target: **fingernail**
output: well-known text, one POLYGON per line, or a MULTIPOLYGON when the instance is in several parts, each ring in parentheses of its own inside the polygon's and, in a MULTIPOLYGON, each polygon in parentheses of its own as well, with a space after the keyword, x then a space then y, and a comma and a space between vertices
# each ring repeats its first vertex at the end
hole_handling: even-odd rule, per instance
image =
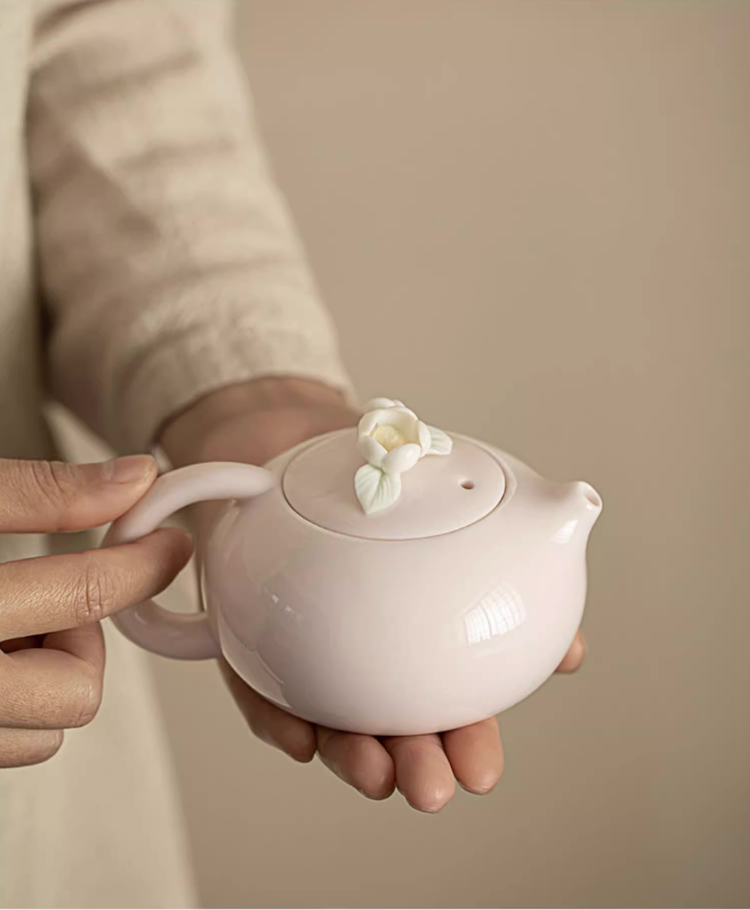
POLYGON ((499 781, 489 784, 480 784, 479 786, 471 787, 458 780, 457 781, 462 790, 467 793, 474 796, 488 796, 495 788, 499 781))
POLYGON ((106 480, 113 483, 122 484, 134 483, 144 479, 152 472, 154 461, 149 455, 134 455, 110 460, 103 465, 103 473, 106 480))

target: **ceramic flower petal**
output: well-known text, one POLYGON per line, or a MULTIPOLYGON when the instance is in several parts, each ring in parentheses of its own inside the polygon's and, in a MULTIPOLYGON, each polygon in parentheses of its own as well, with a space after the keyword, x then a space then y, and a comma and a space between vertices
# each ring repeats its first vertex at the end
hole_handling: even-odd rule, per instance
POLYGON ((381 465, 382 469, 387 473, 403 473, 409 470, 416 465, 420 458, 421 454, 420 446, 415 444, 406 444, 398 447, 387 453, 384 458, 381 465))
POLYGON ((388 409, 376 409, 371 411, 366 412, 360 420, 358 426, 358 430, 359 434, 369 434, 374 430, 377 425, 386 421, 385 415, 389 413, 388 409))
POLYGON ((358 437, 358 447, 360 452, 369 464, 379 468, 382 467, 384 460, 388 453, 386 449, 375 439, 368 435, 363 434, 358 437))
POLYGON ((386 409, 395 407, 406 408, 402 401, 395 399, 391 399, 382 397, 372 399, 365 405, 365 412, 376 409, 386 409))
POLYGON ((358 427, 360 435, 364 434, 376 436, 379 428, 384 427, 394 427, 403 438, 403 442, 414 443, 419 443, 418 420, 408 409, 400 408, 391 408, 369 412, 361 419, 358 427))
POLYGON ((355 483, 357 495, 366 513, 370 514, 386 507, 396 501, 401 491, 400 475, 414 467, 420 458, 430 455, 444 455, 450 453, 453 445, 452 440, 445 433, 422 422, 413 411, 405 407, 400 400, 385 398, 374 398, 368 402, 366 411, 359 423, 358 449, 368 463, 357 472, 355 483))
POLYGON ((399 497, 401 490, 401 478, 399 474, 386 474, 378 468, 368 464, 361 467, 355 475, 355 486, 356 494, 366 514, 370 515, 386 508, 394 503, 399 497))
POLYGON ((388 398, 374 398, 365 405, 365 413, 374 410, 387 409, 396 406, 401 406, 402 403, 388 398))
POLYGON ((416 417, 412 412, 405 408, 393 408, 379 413, 384 416, 378 421, 381 424, 393 426, 399 429, 401 433, 408 438, 410 442, 418 442, 418 434, 417 429, 418 421, 416 417))

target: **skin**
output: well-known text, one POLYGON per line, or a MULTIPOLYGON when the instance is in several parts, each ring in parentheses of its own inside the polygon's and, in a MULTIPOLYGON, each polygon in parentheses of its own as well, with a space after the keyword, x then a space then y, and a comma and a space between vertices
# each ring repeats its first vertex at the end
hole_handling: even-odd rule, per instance
MULTIPOLYGON (((105 655, 100 619, 163 590, 187 561, 192 549, 189 537, 177 529, 162 529, 132 544, 70 555, 58 555, 0 563, 0 769, 35 764, 53 756, 62 746, 65 729, 83 726, 95 717, 102 695, 105 655)), ((139 455, 100 465, 69 465, 47 462, 0 460, 0 534, 83 530, 112 521, 138 501, 154 480, 158 471, 152 458, 139 455)))
MULTIPOLYGON (((386 799, 397 789, 411 806, 425 812, 438 812, 454 797, 456 784, 475 794, 488 794, 499 782, 505 761, 496 718, 438 735, 377 738, 337 731, 309 724, 272 705, 247 686, 225 663, 221 670, 230 691, 253 733, 265 742, 281 750, 300 762, 310 762, 316 755, 340 779, 373 800, 386 799)), ((358 418, 335 390, 311 382, 288 379, 268 379, 228 388, 210 395, 171 422, 163 432, 161 442, 174 466, 210 461, 234 461, 260 465, 301 441, 326 432, 355 425, 358 418)), ((570 674, 580 668, 587 647, 580 631, 557 671, 570 674)), ((216 506, 201 506, 194 514, 199 551, 215 513, 216 506)))
MULTIPOLYGON (((100 620, 160 592, 172 581, 191 555, 191 541, 180 530, 163 528, 134 543, 70 555, 55 555, 0 564, 0 769, 47 761, 61 748, 65 730, 89 723, 101 702, 105 659, 100 620)), ((376 738, 316 727, 276 708, 248 687, 224 663, 222 671, 228 687, 254 734, 302 763, 317 755, 334 774, 371 799, 385 799, 398 789, 411 806, 426 812, 440 811, 454 795, 456 782, 471 793, 486 794, 498 783, 503 769, 503 753, 495 718, 441 735, 376 738)), ((261 464, 300 441, 328 431, 353 425, 358 417, 333 390, 310 382, 278 379, 231 387, 208 396, 168 424, 162 435, 162 444, 175 465, 221 460, 261 464)), ((0 459, 0 533, 76 531, 103 525, 119 517, 144 495, 156 477, 156 465, 149 456, 135 456, 94 466, 0 459)), ((558 670, 574 673, 585 656, 585 644, 580 632, 558 670)), ((217 508, 207 504, 193 514, 199 551, 217 508)))

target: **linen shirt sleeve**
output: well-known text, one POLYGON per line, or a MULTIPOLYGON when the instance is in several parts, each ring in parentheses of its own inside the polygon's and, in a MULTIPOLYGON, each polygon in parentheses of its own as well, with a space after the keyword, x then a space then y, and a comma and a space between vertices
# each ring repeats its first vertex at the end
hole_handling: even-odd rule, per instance
POLYGON ((28 107, 27 141, 41 291, 49 319, 48 358, 51 393, 119 451, 145 450, 167 419, 210 390, 256 377, 279 375, 309 377, 349 391, 349 379, 341 362, 334 325, 319 297, 284 202, 270 174, 252 116, 242 70, 229 42, 227 4, 221 0, 38 0, 28 107))

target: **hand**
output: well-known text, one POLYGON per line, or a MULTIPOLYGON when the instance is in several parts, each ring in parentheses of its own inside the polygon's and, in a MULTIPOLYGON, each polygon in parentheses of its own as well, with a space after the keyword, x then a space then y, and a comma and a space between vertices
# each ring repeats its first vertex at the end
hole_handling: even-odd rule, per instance
MULTIPOLYGON (((487 794, 499 781, 503 768, 503 753, 496 718, 437 735, 377 738, 332 730, 308 723, 285 712, 256 694, 222 661, 222 673, 237 704, 257 737, 301 762, 310 762, 316 753, 336 775, 371 799, 385 799, 397 788, 414 808, 428 812, 440 811, 454 795, 456 779, 463 788, 477 794, 487 794)), ((201 461, 231 461, 262 464, 299 442, 325 432, 355 425, 358 419, 335 391, 311 382, 276 379, 250 383, 211 394, 167 426, 161 442, 175 466, 201 461)), ((558 671, 569 673, 579 668, 585 654, 585 643, 580 631, 558 671)), ((201 508, 197 516, 200 537, 214 513, 201 508)))
MULTIPOLYGON (((100 619, 155 594, 167 586, 190 557, 190 539, 178 529, 159 530, 136 543, 71 555, 55 555, 0 564, 0 768, 35 764, 53 756, 63 743, 63 729, 83 726, 94 718, 101 701, 105 655, 100 619)), ((60 463, 0 460, 0 533, 75 531, 97 526, 119 517, 143 495, 156 477, 156 465, 149 456, 134 456, 96 465, 69 465, 60 463)))

